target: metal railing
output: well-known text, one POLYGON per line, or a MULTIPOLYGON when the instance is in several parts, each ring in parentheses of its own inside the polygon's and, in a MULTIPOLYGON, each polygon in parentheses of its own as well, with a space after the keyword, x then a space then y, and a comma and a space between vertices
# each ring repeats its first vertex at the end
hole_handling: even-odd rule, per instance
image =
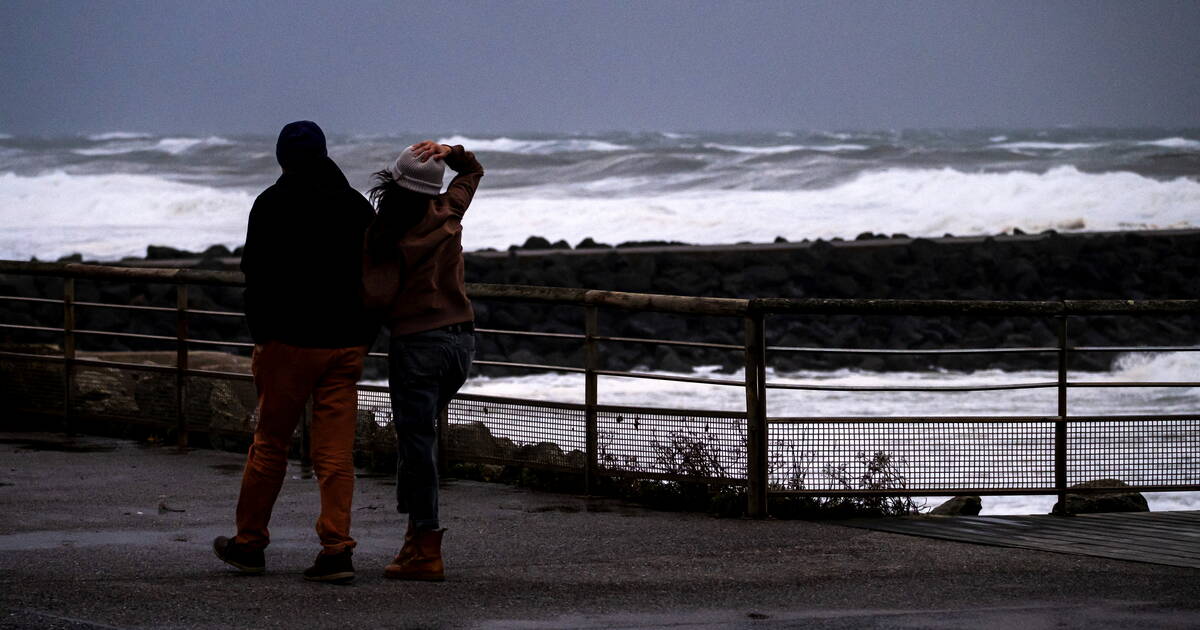
MULTIPOLYGON (((1130 416, 1070 415, 1067 392, 1075 388, 1200 387, 1200 382, 1106 382, 1070 380, 1068 357, 1075 352, 1194 352, 1200 346, 1071 346, 1068 323, 1073 319, 1101 316, 1194 316, 1200 313, 1200 300, 984 301, 925 300, 745 299, 672 296, 578 289, 476 284, 467 286, 472 300, 574 307, 582 310, 580 333, 478 328, 479 335, 550 339, 580 344, 582 366, 479 359, 477 366, 582 374, 583 402, 567 403, 461 394, 439 421, 443 456, 483 462, 516 463, 582 472, 589 491, 600 477, 630 477, 746 486, 749 515, 765 516, 769 495, 857 496, 995 494, 1066 494, 1072 480, 1119 471, 1137 491, 1200 490, 1200 413, 1130 416), (793 315, 956 316, 975 318, 1035 317, 1056 322, 1057 344, 1044 347, 966 348, 858 348, 767 346, 768 317, 793 315), (1045 354, 1057 356, 1057 377, 1054 381, 976 385, 838 385, 768 381, 768 353, 896 355, 1045 354), (932 415, 878 417, 768 416, 768 390, 855 392, 973 392, 1048 389, 1057 391, 1057 415, 948 417, 932 415), (599 377, 645 379, 744 389, 745 411, 688 410, 607 405, 600 402, 599 377), (741 353, 745 377, 740 379, 602 368, 601 344, 641 344, 741 353), (601 310, 741 320, 742 344, 600 334, 601 310), (901 482, 854 481, 860 469, 886 476, 903 462, 901 482)), ((69 424, 90 415, 114 415, 87 409, 80 403, 82 370, 118 370, 159 374, 129 397, 139 397, 124 419, 157 423, 173 420, 180 447, 205 413, 205 400, 189 401, 189 393, 212 381, 250 381, 248 373, 191 367, 191 346, 249 348, 252 343, 189 337, 190 317, 244 317, 240 312, 191 308, 188 287, 237 287, 244 283, 241 273, 232 272, 0 261, 0 275, 61 278, 62 296, 0 295, 0 303, 62 304, 62 325, 0 323, 0 332, 61 335, 61 354, 2 350, 0 360, 10 364, 7 386, 31 388, 15 362, 61 364, 61 401, 56 410, 11 402, 12 411, 55 412, 69 424), (174 345, 174 366, 80 357, 77 338, 92 335, 174 345), (75 300, 77 279, 99 282, 166 284, 174 287, 174 307, 75 300), (77 309, 112 309, 174 316, 174 336, 77 328, 77 309)), ((367 439, 388 440, 372 428, 384 427, 390 416, 385 387, 360 385, 360 406, 368 416, 367 439)), ((245 431, 247 427, 225 429, 200 422, 199 428, 217 433, 245 431)))

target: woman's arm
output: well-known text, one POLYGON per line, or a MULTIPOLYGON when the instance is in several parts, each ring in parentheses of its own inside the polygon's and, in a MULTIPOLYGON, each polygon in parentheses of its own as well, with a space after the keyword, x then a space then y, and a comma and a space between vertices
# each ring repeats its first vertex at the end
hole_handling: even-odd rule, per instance
POLYGON ((455 171, 456 175, 443 195, 452 209, 461 217, 467 209, 484 171, 474 154, 464 149, 462 145, 448 146, 428 140, 413 145, 412 149, 423 162, 429 159, 443 160, 448 167, 455 171))

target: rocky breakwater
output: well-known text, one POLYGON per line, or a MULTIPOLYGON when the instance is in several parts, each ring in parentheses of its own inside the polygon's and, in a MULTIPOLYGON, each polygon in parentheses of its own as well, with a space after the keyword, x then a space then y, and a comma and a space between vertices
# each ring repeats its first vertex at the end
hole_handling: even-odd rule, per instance
MULTIPOLYGON (((467 282, 565 287, 716 297, 849 298, 1001 300, 1117 299, 1192 299, 1200 297, 1200 230, 1144 232, 1011 235, 925 239, 863 235, 852 241, 691 246, 674 243, 626 243, 614 248, 588 239, 574 247, 533 237, 517 249, 467 253, 467 282)), ((899 349, 1051 347, 1058 343, 1053 318, 993 317, 812 315, 769 317, 766 340, 771 346, 899 349)), ((167 311, 127 311, 77 306, 77 328, 173 337, 175 333, 175 288, 168 284, 76 281, 76 301, 166 307, 167 311)), ((970 369, 1055 369, 1057 360, 1051 353, 934 356, 868 355, 768 352, 769 365, 782 370, 854 367, 871 370, 970 369)), ((1072 318, 1069 339, 1074 346, 1194 345, 1200 342, 1200 322, 1195 315, 1176 316, 1072 318)), ((745 326, 739 318, 694 317, 601 310, 601 335, 714 342, 741 346, 745 326)), ((646 368, 685 372, 698 365, 719 365, 730 371, 744 362, 740 351, 607 342, 601 344, 601 367, 611 369, 646 368)), ((475 300, 479 328, 581 334, 584 320, 582 308, 475 300)), ((480 334, 477 358, 552 365, 583 366, 580 340, 480 334)), ((121 265, 237 269, 237 252, 216 246, 198 254, 152 246, 146 259, 122 260, 121 265)), ((189 334, 193 339, 250 342, 242 317, 190 313, 189 334)), ((63 321, 61 304, 0 301, 0 323, 55 327, 63 321)), ((0 274, 0 294, 61 299, 63 283, 57 278, 0 274)), ((190 287, 189 307, 205 311, 241 312, 243 291, 236 287, 190 287)), ((80 335, 81 351, 146 351, 174 349, 172 341, 80 335)), ((1115 354, 1078 352, 1071 355, 1072 370, 1107 370, 1115 354)), ((61 343, 61 335, 0 330, 0 343, 61 343)), ((366 379, 386 378, 385 361, 372 358, 366 363, 366 379)), ((513 368, 480 367, 480 373, 527 373, 513 368)), ((373 350, 386 353, 386 335, 381 333, 373 350)))
MULTIPOLYGON (((714 246, 644 243, 609 247, 586 240, 574 249, 535 238, 506 252, 479 252, 468 256, 468 282, 570 287, 717 297, 848 298, 997 300, 1186 299, 1200 298, 1200 230, 1151 232, 1014 235, 925 239, 863 235, 856 240, 714 246)), ((910 316, 819 316, 774 316, 768 319, 767 343, 774 346, 920 349, 945 348, 1054 347, 1058 341, 1053 318, 910 316)), ((875 370, 928 369, 1055 369, 1054 354, 957 355, 944 357, 771 352, 768 364, 782 370, 854 367, 875 370)), ((1200 322, 1196 316, 1148 317, 1109 316, 1071 319, 1070 339, 1073 346, 1154 345, 1192 345, 1200 343, 1200 322)), ((743 344, 743 322, 735 318, 700 317, 602 312, 601 335, 743 344)), ((602 345, 603 366, 612 369, 645 367, 682 372, 696 365, 718 364, 729 370, 741 367, 741 353, 625 343, 606 343, 602 345)), ((582 309, 476 301, 479 327, 575 333, 583 331, 582 309)), ((582 361, 579 343, 487 334, 480 339, 481 358, 580 366, 582 361)), ((1073 353, 1070 368, 1077 370, 1108 370, 1113 353, 1073 353)))

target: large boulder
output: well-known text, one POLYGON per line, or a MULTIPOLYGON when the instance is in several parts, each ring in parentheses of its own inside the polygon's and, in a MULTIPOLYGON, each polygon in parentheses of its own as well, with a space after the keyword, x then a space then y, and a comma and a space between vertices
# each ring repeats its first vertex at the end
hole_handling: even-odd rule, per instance
POLYGON ((956 496, 929 511, 929 515, 942 516, 975 516, 979 514, 981 510, 982 502, 980 496, 956 496))
POLYGON ((1140 512, 1149 511, 1147 502, 1143 495, 1131 490, 1122 490, 1131 487, 1124 482, 1116 479, 1098 479, 1074 485, 1070 488, 1101 488, 1112 489, 1112 492, 1086 493, 1067 493, 1065 506, 1057 501, 1052 510, 1052 514, 1080 514, 1114 512, 1140 512))
POLYGON ((449 450, 467 456, 494 457, 497 449, 495 441, 489 429, 484 423, 476 421, 475 422, 450 424, 447 428, 446 442, 449 450))

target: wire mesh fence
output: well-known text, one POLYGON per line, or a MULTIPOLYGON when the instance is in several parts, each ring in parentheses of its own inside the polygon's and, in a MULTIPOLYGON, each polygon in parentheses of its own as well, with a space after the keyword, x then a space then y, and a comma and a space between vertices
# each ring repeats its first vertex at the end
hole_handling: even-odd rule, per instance
MULTIPOLYGON (((1198 301, 1120 302, 924 302, 692 298, 544 288, 482 285, 471 287, 492 327, 480 330, 482 358, 496 374, 556 367, 585 375, 584 400, 568 403, 463 394, 452 400, 439 424, 443 454, 451 460, 486 462, 610 476, 748 486, 751 504, 771 493, 835 495, 1065 492, 1070 484, 1116 478, 1140 490, 1200 489, 1200 415, 1178 414, 1121 418, 1068 414, 1066 390, 1097 385, 1068 380, 1071 360, 1082 352, 1109 352, 1115 348, 1068 345, 1068 318, 1162 315, 1171 322, 1200 312, 1198 301), (863 355, 864 365, 922 365, 975 354, 1028 355, 1041 367, 1059 365, 1057 381, 1019 384, 1059 396, 1059 416, 1041 417, 772 418, 767 415, 768 391, 925 392, 970 394, 1003 388, 993 385, 848 386, 766 380, 768 356, 777 363, 821 367, 819 357, 833 353, 863 355), (745 390, 745 411, 688 410, 602 404, 596 377, 650 379, 745 390), (1002 348, 974 348, 968 339, 902 338, 912 317, 986 317, 1026 322, 1002 348), (828 327, 838 317, 867 317, 897 336, 896 348, 844 348, 812 322, 828 327), (653 372, 665 365, 686 365, 710 359, 738 377, 715 378, 653 372), (640 355, 622 352, 621 347, 658 345, 660 365, 644 365, 640 355), (541 335, 555 342, 545 357, 532 354, 521 340, 541 335), (652 336, 666 321, 677 331, 669 340, 652 336), (538 330, 520 330, 529 321, 550 322, 538 330), (766 330, 767 313, 776 319, 777 331, 766 330)), ((246 435, 254 429, 256 394, 247 373, 249 345, 243 320, 234 312, 236 273, 114 269, 94 271, 0 262, 0 269, 28 269, 37 275, 38 295, 0 295, 4 347, 0 349, 0 411, 64 414, 73 419, 124 420, 176 429, 181 434, 246 435), (186 335, 191 317, 219 320, 228 327, 199 340, 186 335), (215 296, 187 292, 187 279, 220 289, 215 296), (131 333, 121 308, 133 309, 139 332, 131 333)), ((356 451, 370 455, 395 450, 391 401, 384 386, 360 385, 356 451)), ((1170 388, 1198 387, 1200 383, 1156 383, 1170 388)), ((1169 350, 1200 351, 1182 344, 1169 350)))

